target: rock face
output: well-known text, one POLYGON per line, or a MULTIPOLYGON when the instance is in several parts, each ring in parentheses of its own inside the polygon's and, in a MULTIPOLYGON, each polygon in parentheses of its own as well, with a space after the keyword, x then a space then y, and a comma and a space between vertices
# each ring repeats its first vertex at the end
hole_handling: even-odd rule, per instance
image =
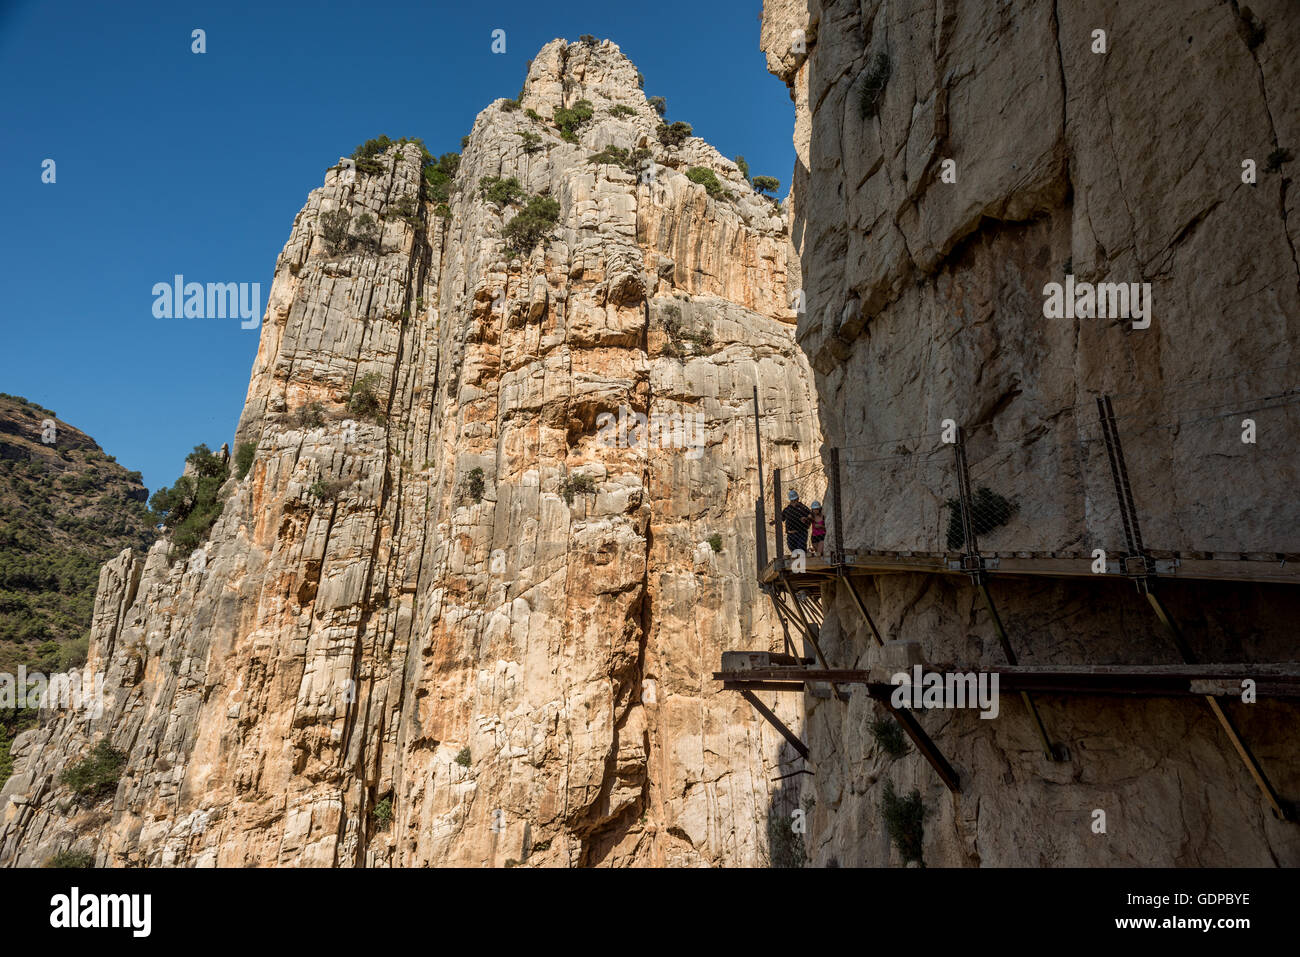
MULTIPOLYGON (((762 40, 771 71, 788 83, 796 108, 792 235, 800 252, 807 307, 797 337, 813 364, 826 445, 904 456, 936 447, 945 418, 970 428, 971 473, 1021 506, 1015 519, 982 543, 991 549, 1077 552, 1124 549, 1093 396, 1113 392, 1139 512, 1153 549, 1281 555, 1300 551, 1295 443, 1300 427, 1294 405, 1266 408, 1254 400, 1295 388, 1294 344, 1300 341, 1300 222, 1288 150, 1300 144, 1300 103, 1293 95, 1300 22, 1283 0, 1244 4, 1190 0, 1155 9, 1106 0, 982 4, 766 0, 762 40), (1078 281, 1151 283, 1151 325, 1112 319, 1044 317, 1044 287, 1069 275, 1078 281), (1258 419, 1258 445, 1242 443, 1244 416, 1258 419)), ((1071 759, 1046 763, 1022 705, 1008 696, 998 721, 960 710, 924 715, 923 722, 963 778, 961 794, 950 794, 917 753, 891 761, 872 736, 873 703, 855 694, 850 703, 808 698, 807 744, 821 760, 803 783, 811 861, 846 865, 900 863, 880 814, 884 782, 922 797, 927 865, 1256 865, 1300 863, 1300 829, 1273 817, 1203 701, 1041 697, 1043 719, 1071 759), (1098 808, 1108 815, 1105 834, 1092 830, 1098 808)), ((1179 660, 1145 602, 1124 582, 998 578, 993 589, 1021 664, 1159 663, 1179 660)), ((1256 662, 1300 659, 1290 625, 1300 606, 1291 586, 1210 583, 1166 586, 1165 595, 1199 661, 1256 662)), ((920 641, 925 660, 979 667, 1006 661, 976 591, 962 579, 900 574, 866 580, 866 602, 886 638, 920 641)), ((845 471, 845 545, 939 550, 947 482, 899 481, 889 465, 845 471)), ((1300 798, 1295 709, 1273 702, 1228 704, 1236 722, 1283 797, 1300 798)), ((878 667, 882 659, 842 588, 828 591, 823 649, 837 667, 878 667)))
POLYGON ((15 742, 16 773, 0 797, 0 863, 35 864, 61 849, 93 850, 99 865, 690 865, 761 862, 778 738, 744 703, 709 680, 721 650, 780 641, 769 606, 755 584, 754 386, 764 409, 764 440, 789 461, 820 446, 811 371, 794 342, 789 292, 800 284, 782 211, 751 191, 732 163, 699 139, 664 148, 632 65, 613 44, 550 42, 533 62, 519 104, 499 100, 477 117, 446 210, 424 198, 419 148, 408 144, 382 152, 377 175, 336 166, 309 198, 279 259, 244 411, 232 446, 257 445, 251 471, 228 484, 229 499, 200 556, 124 552, 101 572, 89 667, 106 673, 105 715, 97 722, 59 715, 15 742), (486 176, 516 177, 529 196, 549 192, 561 209, 550 239, 519 258, 506 253, 501 230, 517 213, 484 202, 477 185, 486 176), (77 806, 58 775, 103 738, 131 756, 111 804, 77 806), (377 220, 373 242, 337 253, 323 235, 327 212, 377 220), (652 151, 645 173, 587 160, 608 145, 652 151), (557 110, 588 99, 595 114, 568 143, 550 122, 557 110), (684 175, 691 165, 713 169, 732 197, 714 199, 684 175))

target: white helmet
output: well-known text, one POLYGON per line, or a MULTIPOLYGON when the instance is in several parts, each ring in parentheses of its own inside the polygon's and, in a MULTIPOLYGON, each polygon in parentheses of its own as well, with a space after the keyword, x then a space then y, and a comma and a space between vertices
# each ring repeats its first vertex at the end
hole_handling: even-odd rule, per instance
POLYGON ((822 508, 820 501, 815 500, 811 503, 810 507, 812 510, 816 510, 822 508))
POLYGON ((799 496, 797 490, 791 489, 788 493, 788 500, 793 501, 798 500, 799 496))

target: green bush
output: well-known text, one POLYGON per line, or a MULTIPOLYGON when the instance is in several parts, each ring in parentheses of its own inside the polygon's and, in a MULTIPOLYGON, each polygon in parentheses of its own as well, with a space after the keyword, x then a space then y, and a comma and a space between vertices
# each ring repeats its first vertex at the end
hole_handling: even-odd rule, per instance
POLYGON ((380 377, 377 373, 371 372, 362 376, 355 381, 347 397, 346 404, 348 411, 358 416, 383 424, 386 418, 384 401, 379 393, 380 377))
POLYGON ((686 174, 688 179, 692 182, 704 186, 709 196, 715 198, 724 198, 730 195, 719 180, 713 170, 703 167, 691 167, 686 174))
POLYGON ((627 150, 610 144, 606 146, 599 152, 588 156, 587 163, 595 165, 616 165, 624 168, 628 164, 629 154, 627 150))
POLYGON ((405 195, 390 205, 389 210, 390 214, 405 221, 412 226, 418 226, 420 222, 420 208, 410 195, 405 195))
POLYGON ((884 788, 881 811, 888 833, 905 862, 913 861, 922 862, 924 808, 918 790, 913 789, 907 797, 901 798, 896 795, 892 782, 887 780, 884 788))
POLYGON ((748 164, 743 155, 738 155, 734 160, 738 168, 747 181, 750 179, 750 169, 748 164))
POLYGON ((681 146, 693 133, 693 127, 689 124, 681 121, 677 121, 671 124, 661 123, 657 129, 657 135, 660 141, 664 146, 672 148, 681 146))
POLYGON ((485 491, 484 473, 482 467, 476 467, 468 473, 467 484, 467 490, 469 495, 476 503, 481 502, 485 491))
POLYGON ((210 451, 205 444, 199 444, 185 461, 192 467, 192 474, 182 476, 172 487, 159 489, 149 500, 155 522, 166 525, 177 548, 173 555, 177 558, 185 557, 206 540, 212 527, 220 516, 224 505, 219 493, 229 473, 229 467, 221 458, 210 451))
POLYGON ((238 448, 235 459, 236 467, 236 477, 242 481, 247 475, 250 470, 254 460, 256 451, 256 444, 252 442, 243 442, 238 448))
POLYGON ((341 252, 346 246, 348 240, 351 220, 350 214, 343 207, 325 213, 320 217, 322 237, 334 253, 341 252))
POLYGON ((774 194, 780 189, 780 182, 778 178, 767 176, 755 176, 752 180, 752 184, 755 190, 761 194, 774 194))
POLYGON ((892 758, 900 758, 908 753, 908 746, 903 732, 897 721, 890 718, 878 718, 871 721, 870 730, 878 747, 892 758))
POLYGON ((94 867, 94 855, 89 852, 81 851, 64 850, 57 853, 48 859, 43 866, 47 868, 62 869, 88 869, 94 867))
POLYGON ((594 110, 590 101, 583 99, 576 102, 573 107, 557 109, 554 114, 554 122, 559 131, 562 138, 570 142, 577 142, 577 131, 594 116, 594 110))
POLYGON ((444 204, 448 203, 452 186, 460 164, 460 155, 456 153, 445 153, 434 162, 427 164, 422 171, 428 198, 436 204, 444 204))
POLYGON ((508 249, 513 254, 521 257, 530 253, 552 230, 558 221, 560 210, 559 201, 548 196, 538 195, 530 198, 526 206, 504 227, 502 234, 508 249))
POLYGON ((717 553, 721 553, 723 543, 722 536, 718 533, 714 533, 709 536, 707 540, 713 552, 717 553))
POLYGON ((631 106, 624 104, 617 104, 610 109, 611 115, 615 117, 626 117, 636 115, 636 110, 631 106))
POLYGON ((326 417, 324 407, 320 402, 311 402, 299 407, 291 418, 291 423, 299 428, 309 429, 321 427, 326 423, 326 417))
POLYGON ((769 807, 767 822, 767 837, 768 841, 767 854, 769 867, 785 869, 792 868, 802 868, 806 861, 806 851, 803 835, 793 829, 793 818, 774 807, 769 807))
POLYGON ((394 817, 391 797, 386 797, 372 808, 371 815, 377 831, 384 831, 388 829, 392 823, 394 817))
POLYGON ((352 156, 358 171, 371 175, 375 175, 384 172, 384 166, 374 158, 393 145, 394 141, 385 135, 367 141, 359 146, 353 151, 352 156))
POLYGON ((661 96, 654 96, 647 99, 648 105, 661 117, 665 117, 667 108, 665 98, 661 96))
POLYGON ((335 501, 342 492, 353 484, 353 480, 347 479, 334 479, 329 481, 317 480, 308 490, 310 495, 324 502, 335 501))
MULTIPOLYGON (((982 535, 996 528, 1007 524, 1018 510, 1018 506, 999 494, 992 492, 989 488, 981 486, 976 491, 971 506, 975 535, 982 535)), ((962 548, 965 543, 960 502, 958 498, 949 498, 944 504, 950 511, 946 536, 948 549, 955 550, 962 548)))
POLYGON ((525 111, 525 116, 535 122, 542 122, 542 117, 536 111, 535 109, 530 108, 525 111))
POLYGON ((470 749, 467 745, 456 755, 455 762, 459 765, 468 768, 471 764, 471 754, 470 749))
POLYGON ((590 475, 570 475, 562 482, 559 490, 566 503, 572 506, 575 494, 596 494, 596 483, 590 475))
POLYGON ((484 202, 494 204, 502 208, 516 203, 526 195, 522 186, 515 177, 503 178, 495 176, 487 176, 480 179, 479 186, 480 195, 484 202))
POLYGON ((516 131, 518 136, 520 136, 525 153, 532 153, 541 150, 543 147, 541 138, 539 134, 529 131, 516 131))
POLYGON ((878 52, 873 59, 863 78, 858 95, 859 114, 863 120, 877 116, 881 99, 890 74, 890 60, 887 54, 878 52))
POLYGON ((66 769, 60 779, 61 783, 71 788, 76 796, 84 802, 93 803, 113 796, 127 761, 126 754, 113 748, 107 739, 101 739, 88 757, 66 769))
POLYGON ((378 223, 370 213, 364 212, 357 216, 353 223, 355 234, 351 237, 355 244, 364 249, 371 250, 377 249, 379 244, 378 223))
POLYGON ((520 109, 520 103, 518 99, 508 99, 503 101, 502 106, 503 111, 508 112, 513 112, 520 109))
POLYGON ((594 35, 586 34, 580 35, 580 42, 588 46, 596 46, 598 43, 597 39, 594 35))

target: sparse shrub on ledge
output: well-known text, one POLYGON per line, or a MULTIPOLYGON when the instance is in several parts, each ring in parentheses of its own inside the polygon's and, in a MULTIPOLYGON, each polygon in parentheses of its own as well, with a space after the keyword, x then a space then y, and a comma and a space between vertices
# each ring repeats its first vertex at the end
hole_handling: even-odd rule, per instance
MULTIPOLYGON (((1018 505, 982 485, 975 492, 971 505, 974 529, 976 536, 985 534, 996 528, 1007 524, 1018 510, 1018 505)), ((947 547, 951 550, 961 549, 965 544, 960 502, 959 498, 949 498, 944 504, 950 511, 946 535, 947 547)))
POLYGON ((386 831, 391 825, 394 817, 391 797, 385 797, 382 801, 378 802, 372 809, 371 816, 377 831, 386 831))
POLYGON ((875 117, 878 113, 880 102, 890 74, 890 59, 886 53, 877 53, 863 76, 858 94, 858 104, 860 117, 865 120, 875 117))
POLYGON ((471 753, 470 748, 466 745, 457 755, 454 762, 461 766, 468 768, 471 764, 471 753))
POLYGON ((323 213, 320 218, 322 238, 334 253, 340 253, 346 246, 350 229, 351 217, 347 209, 340 208, 323 213))
POLYGON ((904 734, 897 721, 890 718, 875 718, 870 725, 871 733, 878 747, 886 754, 895 759, 905 756, 908 752, 908 747, 904 734))
POLYGON ((347 479, 334 479, 329 481, 317 480, 309 489, 309 494, 323 502, 331 502, 335 500, 349 487, 353 484, 353 480, 347 479))
POLYGON ((508 112, 512 112, 517 111, 520 107, 520 103, 518 99, 508 99, 503 101, 502 106, 503 111, 508 112))
POLYGON ((547 237, 558 221, 560 210, 559 201, 549 196, 539 195, 530 198, 524 208, 504 227, 502 234, 508 249, 512 254, 522 257, 530 254, 537 244, 547 237))
POLYGON ((671 124, 661 123, 657 129, 657 135, 660 141, 664 146, 672 148, 681 146, 693 133, 693 127, 688 123, 677 121, 671 124))
POLYGON ((594 108, 590 101, 583 99, 576 102, 572 108, 558 108, 554 114, 554 122, 564 140, 574 143, 578 142, 577 131, 594 116, 594 108))
POLYGON ((780 189, 780 182, 778 178, 767 176, 755 176, 752 180, 752 184, 756 192, 765 195, 774 194, 780 189))
POLYGON ((525 110, 525 116, 535 122, 542 122, 542 118, 535 109, 530 108, 525 110))
POLYGON ((521 183, 515 177, 503 178, 495 176, 485 176, 480 179, 479 186, 480 195, 484 202, 496 205, 503 208, 516 203, 526 195, 521 183))
POLYGON ((256 451, 256 444, 252 442, 245 442, 240 444, 235 457, 236 467, 236 477, 242 481, 247 475, 253 463, 256 451))
POLYGON ((175 558, 185 557, 206 540, 212 527, 220 516, 225 502, 220 498, 220 490, 229 473, 229 466, 223 459, 209 450, 205 444, 199 444, 185 460, 192 468, 192 474, 180 476, 172 487, 158 489, 149 500, 155 524, 165 524, 177 549, 172 553, 175 558))
POLYGON ((128 760, 126 754, 112 747, 107 739, 101 739, 88 757, 67 768, 60 778, 61 783, 70 788, 79 799, 86 803, 94 803, 112 797, 128 760))
POLYGON ((482 501, 485 491, 484 473, 482 467, 476 467, 468 473, 467 482, 467 492, 476 504, 482 501))
POLYGON ((924 809, 919 791, 914 789, 904 798, 897 797, 891 781, 886 780, 882 799, 881 810, 888 834, 900 853, 905 863, 911 861, 922 863, 923 829, 924 809))
POLYGON ((299 407, 291 417, 291 423, 300 428, 308 429, 321 427, 326 423, 326 417, 324 407, 320 402, 312 402, 299 407))
POLYGON ((541 150, 543 146, 541 138, 539 134, 529 131, 517 131, 517 135, 521 138, 523 150, 527 153, 532 153, 541 150))
POLYGON ((617 104, 610 108, 610 115, 620 118, 624 117, 628 117, 636 115, 636 110, 631 106, 624 104, 617 104))
POLYGON ((378 373, 370 372, 357 379, 348 395, 346 403, 348 411, 358 416, 383 424, 386 420, 384 403, 378 391, 380 379, 378 373))
POLYGON ((598 45, 598 40, 594 35, 588 34, 584 34, 580 36, 580 42, 588 46, 594 47, 598 45))
POLYGON ((52 869, 88 869, 94 867, 94 855, 89 852, 81 851, 64 850, 57 853, 46 860, 42 867, 52 869))
POLYGON ((667 107, 665 98, 661 96, 655 96, 647 98, 647 103, 660 117, 664 117, 666 114, 667 107))
POLYGON ((712 533, 707 540, 709 545, 714 553, 721 553, 723 545, 722 536, 718 533, 712 533))
POLYGON ((713 170, 703 167, 691 167, 686 174, 688 179, 692 182, 704 186, 709 196, 717 199, 730 197, 730 192, 724 188, 713 170))
POLYGON ((566 503, 571 506, 576 494, 596 494, 596 483, 590 475, 569 475, 561 484, 559 490, 566 503))
POLYGON ((428 199, 436 204, 447 204, 457 171, 460 164, 460 155, 456 153, 445 153, 435 161, 431 161, 423 168, 423 177, 428 199))

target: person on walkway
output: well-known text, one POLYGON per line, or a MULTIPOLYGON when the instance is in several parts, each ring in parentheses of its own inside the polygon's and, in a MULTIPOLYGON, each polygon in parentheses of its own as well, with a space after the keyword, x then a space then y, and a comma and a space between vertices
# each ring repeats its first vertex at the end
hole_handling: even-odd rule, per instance
POLYGON ((811 504, 810 528, 811 542, 811 553, 815 556, 822 556, 824 552, 824 540, 826 536, 826 529, 825 516, 820 501, 814 500, 811 504))
POLYGON ((786 528, 787 544, 790 551, 806 551, 809 526, 811 522, 811 513, 808 507, 801 502, 797 490, 791 489, 788 493, 789 504, 782 510, 782 518, 786 528))

